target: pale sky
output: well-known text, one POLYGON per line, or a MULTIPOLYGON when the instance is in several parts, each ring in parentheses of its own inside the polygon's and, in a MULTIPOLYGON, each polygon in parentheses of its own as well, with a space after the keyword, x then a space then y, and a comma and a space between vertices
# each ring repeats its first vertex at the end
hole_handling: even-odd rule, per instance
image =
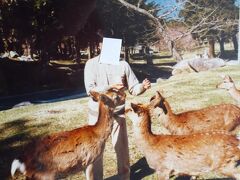
MULTIPOLYGON (((164 10, 159 13, 164 13, 165 10, 165 12, 170 9, 171 9, 175 6, 177 5, 176 0, 149 0, 149 2, 154 1, 158 3, 160 5, 164 7, 164 10)), ((175 13, 173 13, 170 15, 169 16, 170 18, 175 17, 177 16, 179 11, 180 11, 181 6, 178 6, 178 11, 175 11, 175 13)), ((236 0, 236 5, 239 6, 240 6, 240 0, 236 0)))

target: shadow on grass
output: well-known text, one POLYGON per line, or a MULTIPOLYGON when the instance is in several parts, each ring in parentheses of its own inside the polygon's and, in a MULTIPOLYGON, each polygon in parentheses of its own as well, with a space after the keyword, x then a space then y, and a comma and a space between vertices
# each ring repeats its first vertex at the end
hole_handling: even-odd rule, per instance
MULTIPOLYGON (((130 167, 131 171, 130 178, 132 180, 142 180, 142 179, 155 173, 155 170, 151 169, 148 164, 145 157, 144 157, 140 159, 134 164, 130 167)), ((191 176, 174 176, 170 178, 172 179, 177 180, 191 180, 191 176)), ((106 179, 104 180, 120 180, 118 176, 116 175, 113 176, 106 179)), ((207 179, 210 180, 231 180, 231 178, 216 178, 214 179, 207 179)))
MULTIPOLYGON (((132 165, 130 169, 131 169, 130 180, 141 180, 148 176, 149 176, 155 173, 155 170, 151 169, 148 164, 145 157, 144 157, 140 159, 136 162, 136 163, 132 165)), ((179 180, 190 180, 191 178, 191 176, 178 176, 180 177, 175 177, 172 179, 179 180)), ((116 175, 110 177, 105 179, 106 180, 120 180, 120 178, 116 175)))
POLYGON ((171 66, 175 64, 176 63, 168 63, 160 64, 160 63, 158 64, 149 65, 145 64, 131 64, 131 66, 139 81, 141 82, 146 78, 147 78, 153 83, 155 83, 158 78, 168 79, 172 74, 172 69, 168 68, 165 67, 167 66, 171 66))
POLYGON ((236 51, 232 50, 225 50, 224 54, 221 54, 220 58, 232 60, 237 60, 238 58, 238 53, 236 51))
MULTIPOLYGON (((144 60, 142 59, 146 60, 147 56, 146 54, 132 54, 134 55, 130 55, 130 58, 134 60, 144 60)), ((170 55, 157 55, 155 54, 150 57, 154 60, 155 59, 161 59, 172 58, 172 56, 170 55)))
POLYGON ((131 166, 131 176, 130 174, 131 180, 139 180, 154 173, 155 171, 149 167, 145 158, 144 156, 143 158, 139 159, 136 163, 131 166))
POLYGON ((25 145, 29 143, 32 140, 37 138, 42 135, 34 135, 34 131, 35 132, 35 134, 37 129, 42 128, 49 126, 50 123, 47 123, 35 126, 36 125, 28 125, 29 120, 23 119, 20 119, 6 123, 0 125, 0 130, 1 134, 0 141, 0 178, 1 180, 5 180, 10 179, 10 176, 11 164, 14 158, 18 158, 20 156, 24 149, 25 145), (10 135, 7 134, 12 134, 10 135))
MULTIPOLYGON (((141 180, 141 179, 154 173, 155 171, 149 167, 147 163, 145 158, 143 157, 130 167, 131 172, 130 177, 131 180, 141 180)), ((117 176, 119 175, 116 175, 109 177, 104 180, 119 180, 121 179, 117 176)))

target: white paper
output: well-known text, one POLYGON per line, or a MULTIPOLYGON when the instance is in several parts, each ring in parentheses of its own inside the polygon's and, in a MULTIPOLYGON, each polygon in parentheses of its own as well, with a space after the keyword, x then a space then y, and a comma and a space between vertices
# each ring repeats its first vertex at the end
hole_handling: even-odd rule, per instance
POLYGON ((102 46, 101 51, 99 62, 102 63, 106 64, 119 65, 120 58, 120 54, 121 50, 122 39, 108 38, 103 38, 103 42, 102 46))

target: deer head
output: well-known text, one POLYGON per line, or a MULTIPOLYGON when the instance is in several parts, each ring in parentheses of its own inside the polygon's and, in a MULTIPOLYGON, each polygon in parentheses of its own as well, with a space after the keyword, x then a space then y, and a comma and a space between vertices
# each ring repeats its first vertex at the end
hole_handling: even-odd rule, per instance
POLYGON ((167 110, 165 105, 164 103, 165 99, 164 98, 160 93, 159 91, 156 91, 156 94, 152 97, 151 97, 149 105, 149 108, 152 110, 154 110, 154 114, 157 114, 155 113, 159 114, 159 117, 164 111, 164 114, 167 114, 167 110))
POLYGON ((228 90, 234 87, 234 85, 235 87, 234 82, 230 76, 226 75, 224 76, 220 76, 223 78, 223 82, 218 84, 216 87, 216 88, 227 89, 228 90))
POLYGON ((126 95, 124 91, 124 88, 119 89, 113 88, 112 88, 108 90, 105 95, 106 95, 111 98, 114 102, 114 103, 116 106, 121 105, 125 103, 126 95))
POLYGON ((132 122, 134 124, 139 124, 142 120, 142 116, 144 112, 146 112, 147 109, 146 108, 148 107, 142 104, 137 104, 131 103, 131 108, 130 108, 125 111, 126 113, 126 114, 132 122))
POLYGON ((125 103, 126 95, 124 91, 124 89, 120 89, 112 88, 106 91, 106 92, 101 94, 101 93, 94 91, 90 91, 90 94, 93 100, 98 102, 99 101, 101 100, 103 103, 108 105, 112 107, 117 107, 115 106, 121 105, 125 103), (109 102, 112 101, 111 103, 109 102))

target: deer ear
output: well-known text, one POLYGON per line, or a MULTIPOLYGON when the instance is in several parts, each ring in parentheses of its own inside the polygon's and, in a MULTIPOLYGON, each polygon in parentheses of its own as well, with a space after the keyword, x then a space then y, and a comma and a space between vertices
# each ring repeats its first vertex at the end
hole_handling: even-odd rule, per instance
POLYGON ((162 100, 164 100, 164 99, 161 95, 159 91, 156 91, 156 94, 150 99, 150 103, 149 106, 155 108, 159 106, 162 100))
POLYGON ((156 99, 156 95, 155 95, 150 98, 150 102, 151 102, 156 99))
POLYGON ((100 97, 100 101, 104 103, 103 104, 107 105, 109 107, 114 107, 114 103, 111 98, 110 98, 107 96, 103 94, 101 94, 100 97))
POLYGON ((163 98, 160 92, 158 91, 156 91, 156 96, 155 94, 156 98, 163 98))
POLYGON ((151 97, 150 101, 155 100, 153 99, 158 99, 162 98, 162 97, 159 91, 158 92, 157 90, 155 95, 151 97))
POLYGON ((230 82, 233 82, 232 78, 229 76, 226 77, 228 78, 230 82))
POLYGON ((131 106, 133 110, 135 113, 139 113, 141 111, 141 107, 139 105, 132 103, 131 102, 131 106))
POLYGON ((120 88, 119 87, 118 91, 123 91, 124 93, 125 87, 124 86, 120 88))
POLYGON ((108 90, 108 91, 112 91, 117 93, 120 92, 124 92, 125 87, 123 86, 118 85, 120 86, 118 87, 112 87, 109 89, 108 90))
POLYGON ((89 92, 91 96, 94 101, 99 101, 100 93, 99 93, 95 91, 91 91, 89 92))

